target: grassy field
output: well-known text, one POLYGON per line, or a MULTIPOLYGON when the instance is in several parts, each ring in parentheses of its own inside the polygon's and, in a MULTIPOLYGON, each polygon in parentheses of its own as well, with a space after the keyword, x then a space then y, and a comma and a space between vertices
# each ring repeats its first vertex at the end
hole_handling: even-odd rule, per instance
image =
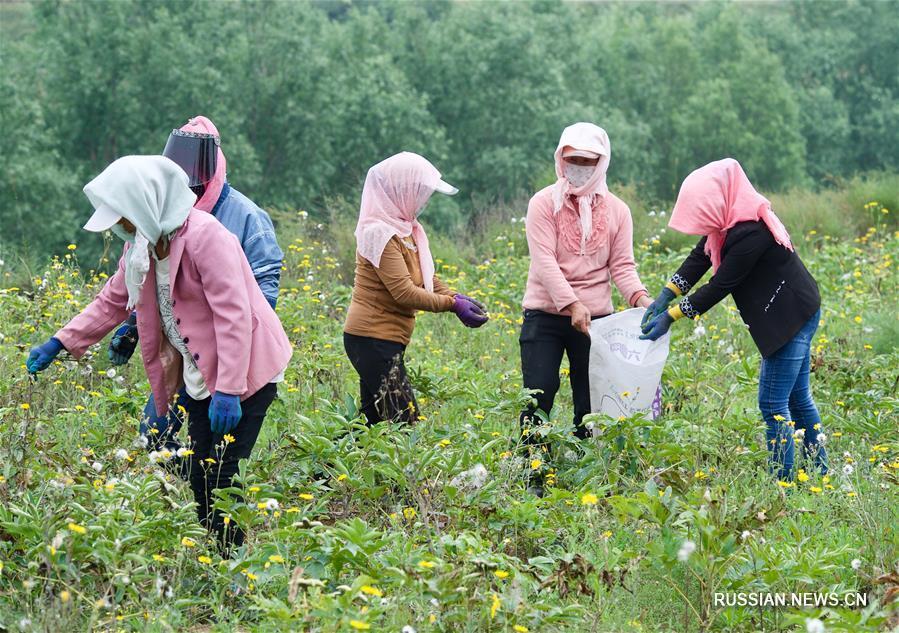
MULTIPOLYGON (((287 261, 279 313, 296 348, 293 361, 244 476, 245 503, 224 494, 220 506, 250 532, 247 549, 231 560, 220 560, 195 520, 190 491, 135 446, 137 419, 149 388, 138 358, 125 368, 110 368, 105 341, 78 363, 64 356, 33 383, 23 370, 27 349, 53 333, 98 291, 104 276, 78 270, 76 246, 20 284, 0 292, 0 630, 100 630, 533 631, 813 631, 819 618, 829 631, 889 630, 897 625, 899 529, 899 329, 896 317, 899 245, 895 208, 869 192, 826 199, 794 193, 784 216, 804 260, 819 282, 825 304, 813 351, 813 390, 823 417, 832 470, 827 478, 804 470, 791 485, 770 480, 766 472, 764 429, 755 404, 759 358, 729 298, 697 323, 677 323, 664 380, 664 414, 659 420, 598 420, 599 438, 579 446, 570 439, 570 397, 564 385, 551 423, 539 428, 559 449, 537 462, 521 456, 517 416, 528 395, 521 386, 517 339, 528 258, 521 221, 495 221, 462 247, 438 239, 438 273, 455 287, 488 303, 492 322, 477 331, 466 330, 452 314, 422 315, 406 358, 426 419, 413 428, 361 425, 355 416, 356 377, 342 350, 341 326, 350 295, 350 237, 296 213, 279 215, 287 261), (713 595, 717 592, 865 592, 869 607, 761 608, 715 606, 713 595), (551 473, 555 484, 541 500, 524 491, 523 471, 533 468, 551 473), (831 210, 816 221, 795 209, 824 204, 831 210), (458 478, 480 464, 487 477, 458 478)), ((686 253, 686 243, 663 231, 667 217, 637 208, 639 270, 653 293, 686 253)))

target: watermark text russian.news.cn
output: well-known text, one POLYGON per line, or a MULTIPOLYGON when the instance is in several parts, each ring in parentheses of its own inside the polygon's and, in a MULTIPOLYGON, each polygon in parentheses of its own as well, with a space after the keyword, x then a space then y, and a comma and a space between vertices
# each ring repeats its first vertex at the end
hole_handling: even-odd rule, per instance
POLYGON ((738 592, 734 593, 716 592, 713 597, 713 604, 717 607, 756 607, 787 608, 808 608, 845 607, 849 608, 866 607, 868 603, 868 595, 864 593, 852 592, 841 593, 827 592, 779 593, 770 593, 738 592))

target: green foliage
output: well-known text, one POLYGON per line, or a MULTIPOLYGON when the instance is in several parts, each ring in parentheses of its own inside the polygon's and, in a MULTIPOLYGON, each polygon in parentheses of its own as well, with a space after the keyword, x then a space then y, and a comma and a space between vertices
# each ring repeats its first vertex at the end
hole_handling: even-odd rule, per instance
MULTIPOLYGON (((610 181, 616 189, 631 184, 647 204, 672 200, 683 177, 702 163, 728 155, 741 160, 756 185, 769 191, 838 184, 862 172, 899 170, 899 82, 897 78, 896 3, 873 0, 748 5, 729 3, 668 4, 405 2, 235 2, 227 5, 199 0, 123 0, 116 2, 39 1, 0 4, 3 74, 0 80, 0 129, 5 143, 0 170, 0 227, 5 257, 22 256, 33 266, 74 240, 89 208, 78 189, 113 159, 129 153, 159 153, 169 130, 199 112, 211 116, 221 131, 232 183, 267 208, 305 208, 320 220, 331 219, 334 200, 353 201, 335 208, 351 216, 367 167, 390 154, 405 149, 426 154, 463 193, 455 200, 434 202, 432 226, 448 231, 478 226, 477 215, 497 202, 518 200, 552 180, 551 156, 562 127, 577 120, 593 120, 609 130, 613 148, 610 181)), ((99 238, 80 239, 82 257, 93 260, 102 249, 99 238)))
MULTIPOLYGON (((216 506, 248 532, 248 546, 223 561, 196 521, 189 487, 133 445, 148 386, 138 359, 110 374, 104 340, 77 363, 65 355, 32 382, 21 367, 29 346, 52 334, 99 291, 105 275, 77 267, 78 248, 34 270, 26 288, 0 288, 0 589, 0 628, 12 630, 171 630, 346 631, 356 627, 396 631, 409 624, 419 632, 516 630, 547 631, 770 631, 805 625, 805 618, 821 618, 829 631, 874 631, 895 629, 897 606, 888 602, 899 557, 899 445, 895 301, 899 232, 883 201, 863 196, 865 186, 884 194, 888 185, 858 181, 826 198, 853 229, 833 236, 822 227, 794 229, 800 217, 822 203, 814 197, 775 198, 775 206, 793 208, 786 223, 824 298, 822 324, 813 341, 813 393, 822 415, 831 470, 824 478, 800 458, 803 474, 785 488, 767 476, 763 424, 756 409, 759 358, 733 304, 726 302, 695 323, 678 322, 664 379, 664 414, 655 421, 590 416, 597 437, 584 443, 572 439, 570 391, 563 386, 554 409, 531 431, 553 447, 545 453, 525 453, 517 416, 530 396, 521 387, 518 351, 520 300, 529 263, 521 222, 497 219, 471 241, 434 239, 439 273, 449 284, 487 303, 492 321, 480 330, 467 330, 450 314, 421 315, 406 359, 425 419, 410 429, 382 423, 370 428, 358 418, 358 379, 342 350, 341 335, 352 270, 352 222, 337 220, 327 226, 295 212, 278 215, 291 232, 280 235, 287 255, 278 312, 296 350, 251 458, 241 466, 242 500, 235 489, 220 492, 216 506), (861 592, 871 599, 867 608, 764 609, 716 605, 714 592, 861 592), (550 483, 543 499, 528 494, 526 473, 539 471, 550 483), (461 476, 480 464, 487 478, 476 483, 461 476)), ((640 275, 656 291, 690 247, 656 240, 668 218, 643 212, 635 246, 640 275)))

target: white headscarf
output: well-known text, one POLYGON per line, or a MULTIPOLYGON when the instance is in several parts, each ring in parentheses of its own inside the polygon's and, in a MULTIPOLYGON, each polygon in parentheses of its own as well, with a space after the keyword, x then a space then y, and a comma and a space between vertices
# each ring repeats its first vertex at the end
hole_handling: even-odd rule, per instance
POLYGON ((591 123, 579 122, 567 127, 563 132, 554 155, 557 181, 553 188, 554 213, 560 212, 566 195, 574 195, 577 199, 581 230, 581 248, 582 254, 593 229, 592 215, 594 196, 605 196, 608 192, 606 176, 610 161, 611 150, 608 136, 604 129, 591 123), (600 157, 593 174, 582 187, 574 187, 565 176, 562 153, 567 147, 596 154, 600 157))
POLYGON ((82 189, 96 210, 106 205, 134 225, 137 230, 133 244, 125 254, 125 280, 128 293, 128 310, 132 309, 136 304, 150 267, 150 249, 162 238, 167 237, 184 224, 197 197, 188 187, 188 175, 175 163, 164 156, 127 156, 116 160, 82 189))

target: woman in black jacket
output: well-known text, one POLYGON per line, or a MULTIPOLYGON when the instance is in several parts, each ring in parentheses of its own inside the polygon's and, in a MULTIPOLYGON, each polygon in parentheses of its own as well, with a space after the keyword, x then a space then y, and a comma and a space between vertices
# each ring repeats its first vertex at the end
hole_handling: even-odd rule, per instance
POLYGON ((696 318, 730 294, 763 357, 759 382, 759 407, 767 425, 766 438, 773 470, 781 480, 791 480, 794 460, 794 440, 802 440, 805 455, 825 474, 828 468, 820 417, 811 395, 809 384, 811 342, 820 320, 820 297, 816 283, 795 252, 786 229, 771 209, 770 202, 755 190, 737 161, 724 158, 693 171, 682 184, 669 224, 674 230, 703 237, 648 309, 643 321, 644 338, 654 340, 666 333, 672 323, 682 317, 696 318), (686 295, 711 266, 715 272, 710 281, 668 310, 668 304, 677 296, 686 295))

